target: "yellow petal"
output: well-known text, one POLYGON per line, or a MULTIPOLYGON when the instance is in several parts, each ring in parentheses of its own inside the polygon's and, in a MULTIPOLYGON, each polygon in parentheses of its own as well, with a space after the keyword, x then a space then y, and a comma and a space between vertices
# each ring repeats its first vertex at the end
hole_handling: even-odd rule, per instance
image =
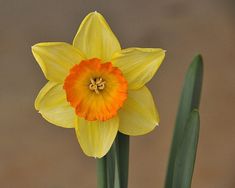
POLYGON ((92 12, 86 16, 82 22, 74 39, 73 44, 73 45, 81 50, 87 57, 88 58, 99 58, 105 61, 110 60, 110 59, 112 55, 115 51, 120 50, 120 45, 117 39, 104 18, 100 13, 96 12, 92 12))
POLYGON ((150 80, 158 69, 162 62, 165 56, 165 51, 161 49, 155 48, 157 49, 149 48, 130 48, 122 50, 119 52, 115 53, 112 59, 112 63, 119 68, 120 68, 128 82, 128 85, 129 89, 136 89, 140 88, 150 80))
POLYGON ((67 101, 66 99, 66 95, 62 85, 60 84, 56 84, 52 82, 49 81, 42 89, 36 99, 35 103, 35 107, 47 121, 55 125, 66 128, 74 128, 75 120, 76 118, 74 110, 67 101))
POLYGON ((159 116, 157 111, 151 94, 147 87, 142 87, 141 89, 137 90, 130 90, 128 94, 128 98, 124 105, 119 112, 119 119, 120 123, 119 127, 119 131, 125 134, 134 136, 138 135, 142 135, 152 131, 159 122, 159 116))
POLYGON ((35 105, 35 109, 38 110, 40 109, 40 105, 41 101, 43 98, 48 92, 50 90, 57 85, 58 85, 58 83, 51 81, 49 81, 40 91, 37 97, 36 98, 34 105, 35 105))
POLYGON ((93 157, 101 158, 102 157, 108 152, 116 136, 118 129, 119 121, 117 116, 113 118, 106 121, 88 121, 82 118, 77 118, 77 122, 75 126, 76 132, 77 137, 82 149, 86 155, 93 157))
POLYGON ((50 42, 46 43, 39 43, 33 46, 32 47, 32 52, 36 60, 40 66, 46 78, 49 80, 61 83, 65 80, 64 79, 68 74, 70 69, 74 64, 79 63, 84 58, 80 51, 69 44, 61 42, 50 42))

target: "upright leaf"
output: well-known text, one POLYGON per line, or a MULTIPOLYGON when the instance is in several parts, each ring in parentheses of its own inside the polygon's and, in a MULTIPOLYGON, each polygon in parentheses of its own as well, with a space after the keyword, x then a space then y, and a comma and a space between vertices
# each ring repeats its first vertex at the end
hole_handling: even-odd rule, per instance
POLYGON ((173 182, 173 188, 190 188, 193 174, 195 160, 199 135, 200 122, 199 118, 199 114, 198 110, 193 110, 190 115, 189 119, 185 127, 185 129, 183 135, 182 141, 179 147, 176 155, 174 171, 173 182))
POLYGON ((199 107, 200 99, 200 95, 202 86, 203 68, 203 63, 201 55, 197 55, 189 67, 186 75, 183 89, 178 110, 176 121, 173 138, 171 148, 166 178, 165 184, 165 188, 172 188, 174 172, 175 160, 178 147, 181 142, 181 141, 186 123, 190 114, 192 110, 196 108, 198 109, 199 107))

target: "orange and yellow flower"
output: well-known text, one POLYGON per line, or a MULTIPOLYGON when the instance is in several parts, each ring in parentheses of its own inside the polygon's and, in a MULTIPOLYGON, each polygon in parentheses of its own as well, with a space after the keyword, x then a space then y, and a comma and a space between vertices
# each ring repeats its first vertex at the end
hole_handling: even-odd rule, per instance
POLYGON ((154 104, 151 93, 145 85, 153 76, 161 64, 165 56, 165 51, 159 48, 129 48, 122 50, 118 41, 102 15, 97 12, 93 12, 85 17, 81 24, 75 37, 72 45, 62 42, 51 42, 35 44, 32 48, 33 55, 40 66, 48 82, 41 90, 38 95, 35 102, 35 107, 46 120, 53 124, 66 128, 75 128, 77 137, 82 149, 86 155, 101 158, 108 152, 115 138, 118 131, 128 135, 142 135, 152 131, 159 122, 159 116, 154 104))

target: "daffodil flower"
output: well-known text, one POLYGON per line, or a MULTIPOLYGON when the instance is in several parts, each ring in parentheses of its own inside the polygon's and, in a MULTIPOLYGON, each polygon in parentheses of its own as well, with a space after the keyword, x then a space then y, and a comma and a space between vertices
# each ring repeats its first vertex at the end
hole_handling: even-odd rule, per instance
POLYGON ((48 82, 41 90, 38 95, 35 102, 35 107, 44 118, 49 122, 55 125, 66 128, 75 128, 77 137, 82 149, 86 155, 101 158, 108 152, 118 132, 119 131, 127 135, 142 135, 152 131, 159 122, 159 116, 154 103, 151 93, 145 85, 153 76, 161 64, 165 55, 165 51, 159 48, 128 48, 122 50, 118 41, 103 16, 97 12, 92 12, 86 16, 82 22, 74 39, 72 45, 62 42, 54 42, 38 43, 32 47, 32 51, 35 58, 42 70, 48 82))

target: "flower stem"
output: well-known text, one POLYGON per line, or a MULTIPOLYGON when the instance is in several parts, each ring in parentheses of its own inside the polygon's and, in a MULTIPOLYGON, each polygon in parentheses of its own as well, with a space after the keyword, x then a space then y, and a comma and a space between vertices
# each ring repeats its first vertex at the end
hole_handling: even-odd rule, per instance
POLYGON ((120 187, 123 188, 127 188, 128 186, 128 178, 129 160, 129 136, 123 134, 119 132, 117 138, 118 136, 118 153, 119 169, 120 187))
POLYGON ((128 177, 129 155, 129 136, 125 135, 121 133, 118 133, 116 138, 111 148, 107 154, 103 158, 99 159, 97 159, 97 172, 98 188, 127 188, 128 186, 128 177))
POLYGON ((107 167, 106 162, 106 156, 102 157, 104 158, 98 159, 97 160, 97 188, 107 188, 107 174, 106 165, 107 167))

